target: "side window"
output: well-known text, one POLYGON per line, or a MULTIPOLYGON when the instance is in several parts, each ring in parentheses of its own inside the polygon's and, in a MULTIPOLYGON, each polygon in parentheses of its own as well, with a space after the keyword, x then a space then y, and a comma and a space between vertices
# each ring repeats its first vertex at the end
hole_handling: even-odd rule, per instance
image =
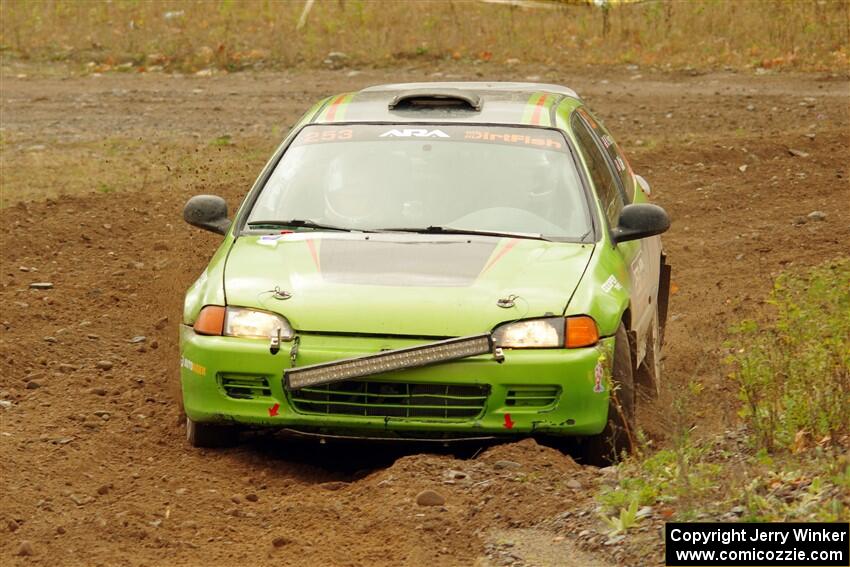
POLYGON ((572 121, 573 130, 579 143, 579 149, 587 165, 598 196, 601 202, 610 226, 617 226, 619 215, 624 205, 623 198, 617 181, 599 145, 594 138, 593 134, 582 119, 574 115, 572 121))
POLYGON ((634 179, 629 165, 618 146, 606 129, 597 122, 599 125, 599 138, 607 152, 612 162, 621 181, 624 190, 626 202, 630 202, 634 193, 634 179))
POLYGON ((593 116, 584 108, 578 108, 577 113, 581 115, 590 127, 601 144, 615 170, 617 175, 621 182, 621 187, 623 191, 623 197, 626 203, 631 203, 635 189, 635 183, 632 171, 622 152, 610 134, 601 122, 593 116))

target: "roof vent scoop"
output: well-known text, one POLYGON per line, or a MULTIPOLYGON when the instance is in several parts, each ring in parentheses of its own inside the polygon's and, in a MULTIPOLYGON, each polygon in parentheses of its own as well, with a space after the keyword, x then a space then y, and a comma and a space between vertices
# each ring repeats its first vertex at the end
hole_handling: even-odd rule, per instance
POLYGON ((481 97, 474 92, 458 89, 447 88, 443 89, 420 89, 405 91, 398 94, 388 104, 390 110, 426 108, 457 108, 477 111, 481 110, 482 104, 481 97))

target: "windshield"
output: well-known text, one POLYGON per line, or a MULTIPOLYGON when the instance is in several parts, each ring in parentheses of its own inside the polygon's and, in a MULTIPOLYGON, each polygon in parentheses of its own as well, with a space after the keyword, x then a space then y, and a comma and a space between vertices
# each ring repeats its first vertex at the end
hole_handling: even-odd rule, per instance
POLYGON ((560 239, 582 240, 591 230, 586 200, 564 137, 557 131, 534 128, 463 125, 363 125, 310 125, 301 131, 282 157, 255 202, 247 220, 252 228, 262 227, 261 221, 277 222, 291 220, 354 230, 423 230, 436 227, 445 229, 530 234, 560 239))

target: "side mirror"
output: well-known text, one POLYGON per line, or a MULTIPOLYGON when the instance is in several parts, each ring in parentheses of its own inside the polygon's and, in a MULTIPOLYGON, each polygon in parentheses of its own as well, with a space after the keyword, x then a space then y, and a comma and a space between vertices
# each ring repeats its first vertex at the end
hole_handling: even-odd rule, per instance
POLYGON ((183 214, 184 220, 188 223, 199 228, 223 235, 227 232, 231 222, 227 217, 227 205, 225 200, 219 196, 209 195, 197 195, 190 198, 184 207, 183 214))
POLYGON ((668 230, 670 223, 669 217, 664 209, 656 205, 645 203, 627 205, 621 211, 617 227, 612 232, 612 238, 615 243, 640 239, 660 234, 668 230))

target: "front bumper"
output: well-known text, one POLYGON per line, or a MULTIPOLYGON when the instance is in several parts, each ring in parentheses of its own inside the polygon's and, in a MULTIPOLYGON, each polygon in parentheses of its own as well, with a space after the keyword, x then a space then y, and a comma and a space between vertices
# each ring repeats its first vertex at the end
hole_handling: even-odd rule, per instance
MULTIPOLYGON (((431 415, 404 416, 404 401, 388 400, 396 404, 389 415, 374 415, 384 410, 371 405, 358 415, 347 413, 358 409, 355 404, 327 405, 313 402, 303 403, 304 394, 284 391, 283 371, 290 367, 290 349, 293 343, 283 343, 278 354, 270 354, 268 341, 196 335, 190 326, 181 325, 181 379, 185 411, 190 419, 200 422, 233 422, 246 425, 277 427, 312 433, 366 437, 445 438, 527 434, 535 432, 559 435, 591 435, 601 433, 607 420, 609 385, 606 378, 600 385, 597 375, 609 376, 613 338, 602 339, 597 346, 579 349, 504 350, 505 360, 499 364, 492 356, 482 355, 430 366, 387 373, 366 378, 372 384, 389 388, 402 384, 416 392, 435 384, 446 385, 446 393, 468 392, 475 387, 484 394, 476 401, 481 408, 467 411, 431 411, 431 415)), ((297 367, 417 345, 427 341, 419 339, 300 334, 297 367)), ((386 398, 357 397, 335 398, 360 401, 386 398)))

